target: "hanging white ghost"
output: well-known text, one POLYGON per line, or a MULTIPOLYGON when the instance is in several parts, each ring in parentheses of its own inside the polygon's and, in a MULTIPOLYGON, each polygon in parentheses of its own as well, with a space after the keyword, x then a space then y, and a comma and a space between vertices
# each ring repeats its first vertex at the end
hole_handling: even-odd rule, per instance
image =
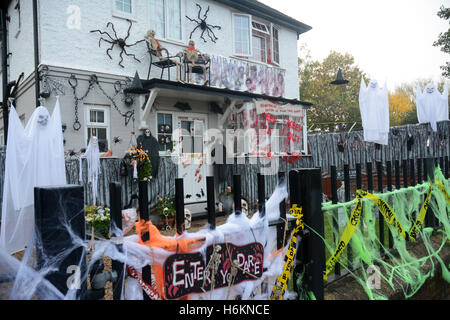
POLYGON ((448 84, 446 83, 442 95, 435 86, 434 83, 431 82, 427 84, 423 92, 419 84, 417 87, 416 98, 417 114, 419 123, 430 123, 431 127, 435 133, 437 130, 437 122, 447 120, 449 120, 448 111, 448 84))
POLYGON ((389 119, 389 112, 388 91, 386 85, 382 88, 379 87, 377 81, 372 80, 367 87, 363 77, 361 81, 359 100, 360 109, 364 134, 364 140, 368 142, 372 142, 384 145, 388 145, 388 137, 390 124, 389 119))
POLYGON ((81 158, 85 157, 87 161, 88 174, 87 183, 91 185, 92 199, 92 205, 96 205, 97 190, 98 184, 98 178, 100 167, 100 154, 98 142, 98 138, 95 136, 91 136, 90 141, 85 153, 80 157, 80 181, 82 181, 82 165, 81 158))
POLYGON ((0 246, 10 253, 14 253, 23 250, 31 238, 34 228, 34 187, 65 185, 66 181, 64 150, 59 99, 57 99, 52 116, 45 107, 39 106, 33 113, 25 128, 23 126, 14 107, 10 108, 5 168, 5 175, 3 195, 1 228, 0 237, 0 246))

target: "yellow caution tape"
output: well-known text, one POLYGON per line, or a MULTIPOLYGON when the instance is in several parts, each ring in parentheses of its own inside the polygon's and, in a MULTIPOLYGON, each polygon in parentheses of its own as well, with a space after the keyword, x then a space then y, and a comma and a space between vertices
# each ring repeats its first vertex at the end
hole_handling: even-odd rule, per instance
POLYGON ((362 203, 361 198, 371 199, 375 204, 380 212, 385 218, 387 222, 396 228, 401 236, 406 239, 407 238, 411 241, 415 241, 418 230, 420 230, 422 226, 430 203, 432 192, 432 185, 430 184, 427 196, 420 210, 419 214, 408 235, 403 228, 400 222, 397 218, 394 212, 387 202, 376 196, 367 192, 361 190, 357 190, 356 205, 352 213, 349 221, 333 254, 327 261, 324 273, 324 281, 326 281, 330 272, 332 271, 339 258, 351 239, 360 221, 362 210, 362 203))
POLYGON ((342 253, 356 230, 360 220, 362 211, 362 202, 358 194, 356 200, 356 205, 350 217, 350 219, 342 235, 337 247, 334 252, 332 256, 328 259, 324 273, 324 281, 327 281, 328 275, 333 269, 335 265, 338 261, 342 253))
POLYGON ((302 212, 302 208, 298 208, 295 203, 290 210, 289 209, 290 214, 296 218, 296 226, 294 229, 291 239, 290 244, 285 257, 285 263, 283 269, 283 273, 278 277, 276 282, 271 293, 270 300, 282 300, 285 292, 287 288, 287 284, 291 274, 294 262, 294 258, 296 253, 297 241, 297 236, 299 235, 300 231, 304 229, 303 216, 302 212))
POLYGON ((406 239, 407 235, 396 216, 392 209, 387 202, 376 196, 367 192, 361 190, 357 190, 357 194, 362 198, 367 198, 372 200, 376 205, 381 214, 382 214, 388 223, 395 227, 401 236, 406 239))
POLYGON ((410 239, 414 242, 417 235, 418 230, 422 228, 426 213, 427 213, 430 201, 431 201, 432 189, 432 184, 430 184, 429 187, 425 200, 420 210, 419 215, 416 220, 410 231, 410 239))
POLYGON ((435 182, 441 192, 445 197, 448 203, 450 203, 450 197, 446 191, 444 186, 442 182, 437 180, 435 182))

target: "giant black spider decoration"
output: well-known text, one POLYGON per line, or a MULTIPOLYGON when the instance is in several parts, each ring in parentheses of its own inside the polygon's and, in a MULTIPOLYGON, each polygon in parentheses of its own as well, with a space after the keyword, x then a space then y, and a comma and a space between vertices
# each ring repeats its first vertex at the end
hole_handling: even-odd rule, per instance
POLYGON ((190 39, 191 39, 194 32, 199 28, 203 31, 202 32, 200 37, 204 40, 202 41, 207 42, 205 38, 203 36, 206 31, 208 33, 207 34, 211 40, 215 43, 218 39, 215 35, 212 29, 216 29, 221 30, 220 26, 208 24, 206 21, 208 12, 209 12, 210 7, 209 6, 203 16, 203 20, 200 16, 203 9, 202 8, 199 4, 195 4, 199 9, 198 16, 198 20, 196 19, 192 19, 187 16, 185 17, 188 19, 192 22, 194 22, 198 24, 193 30, 190 35, 190 39))
POLYGON ((132 26, 132 20, 127 20, 130 24, 127 32, 127 36, 123 38, 119 38, 112 22, 108 22, 106 28, 111 27, 115 37, 112 37, 108 32, 99 30, 91 30, 90 33, 97 32, 103 35, 107 35, 110 39, 106 39, 100 36, 99 43, 100 48, 102 40, 112 45, 106 51, 107 55, 109 56, 112 61, 112 58, 109 52, 113 49, 115 45, 118 45, 121 50, 120 56, 121 60, 120 59, 119 65, 123 68, 125 67, 122 65, 123 59, 123 53, 134 58, 136 61, 141 62, 134 54, 131 54, 126 51, 126 47, 131 47, 136 45, 141 42, 145 42, 145 39, 137 41, 132 44, 127 44, 126 42, 130 35, 130 31, 132 26))

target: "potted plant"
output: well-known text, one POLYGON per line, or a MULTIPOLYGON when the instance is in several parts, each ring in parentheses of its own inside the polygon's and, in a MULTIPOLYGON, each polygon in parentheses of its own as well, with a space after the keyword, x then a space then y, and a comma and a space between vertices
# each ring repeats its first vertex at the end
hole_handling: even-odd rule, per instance
POLYGON ((93 229, 95 235, 108 239, 110 238, 110 209, 100 206, 85 206, 85 218, 86 224, 89 230, 93 229))
POLYGON ((143 150, 135 147, 128 149, 128 150, 123 159, 127 165, 132 167, 136 166, 137 176, 136 180, 141 181, 150 181, 152 178, 152 166, 148 155, 143 150))

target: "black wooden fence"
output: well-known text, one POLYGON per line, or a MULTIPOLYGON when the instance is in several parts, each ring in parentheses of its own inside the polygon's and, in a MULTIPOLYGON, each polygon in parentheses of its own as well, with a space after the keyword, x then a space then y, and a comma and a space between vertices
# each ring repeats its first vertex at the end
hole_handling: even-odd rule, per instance
MULTIPOLYGON (((362 131, 347 133, 313 134, 308 136, 308 143, 309 155, 304 157, 293 163, 280 159, 278 171, 286 173, 289 180, 288 173, 291 169, 317 167, 322 169, 322 175, 329 175, 332 166, 336 166, 337 174, 341 176, 346 165, 353 174, 359 164, 391 161, 393 166, 397 160, 401 166, 405 161, 417 164, 418 160, 427 157, 450 157, 450 121, 438 122, 438 132, 433 132, 429 124, 410 125, 391 128, 389 135, 389 145, 383 146, 364 142, 362 131)), ((114 182, 120 182, 122 186, 122 204, 128 204, 132 195, 138 193, 138 183, 133 181, 131 173, 124 177, 120 175, 121 158, 102 158, 98 186, 98 205, 106 205, 109 198, 109 183, 114 182)), ((247 158, 244 164, 225 165, 224 177, 218 184, 218 193, 225 192, 227 186, 232 186, 234 175, 240 175, 242 179, 242 196, 252 205, 258 202, 257 176, 261 168, 261 164, 250 164, 247 158)), ((155 206, 157 194, 163 197, 174 197, 175 191, 175 180, 178 176, 177 166, 169 157, 161 157, 159 176, 152 180, 149 185, 150 204, 155 206)), ((79 184, 79 163, 77 158, 66 158, 66 175, 68 184, 79 184)), ((277 174, 265 178, 265 198, 270 197, 278 182, 277 174)), ((0 153, 0 200, 3 194, 4 166, 5 153, 3 149, 0 153)), ((83 180, 82 184, 85 188, 85 200, 89 205, 91 201, 88 192, 86 161, 83 161, 83 180)))

